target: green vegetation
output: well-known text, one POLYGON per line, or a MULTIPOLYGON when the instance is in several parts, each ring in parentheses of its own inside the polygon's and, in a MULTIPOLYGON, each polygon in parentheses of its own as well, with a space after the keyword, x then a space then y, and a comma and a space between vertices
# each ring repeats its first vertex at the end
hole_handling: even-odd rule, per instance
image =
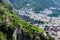
POLYGON ((6 37, 6 35, 1 32, 0 33, 0 40, 7 40, 6 37))
MULTIPOLYGON (((50 38, 49 36, 46 37, 46 36, 44 36, 44 34, 43 34, 44 30, 40 28, 39 28, 28 23, 21 19, 17 16, 16 12, 10 11, 13 10, 11 9, 12 7, 7 4, 5 4, 3 1, 2 3, 0 2, 0 6, 1 8, 0 8, 0 40, 13 40, 12 38, 14 38, 12 36, 15 29, 21 24, 22 25, 22 28, 24 32, 23 33, 24 34, 24 37, 23 38, 24 40, 44 40, 45 39, 45 40, 50 40, 49 38, 50 38), (39 33, 37 34, 37 33, 39 33), (40 34, 38 35, 38 34, 40 34), (48 38, 47 37, 48 37, 48 38)), ((52 40, 53 38, 51 39, 52 40)))

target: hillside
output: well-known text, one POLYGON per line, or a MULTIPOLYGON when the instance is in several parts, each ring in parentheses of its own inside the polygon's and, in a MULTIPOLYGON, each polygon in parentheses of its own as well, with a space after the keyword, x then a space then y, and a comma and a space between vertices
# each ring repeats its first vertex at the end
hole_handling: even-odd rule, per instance
MULTIPOLYGON (((60 3, 59 3, 55 0, 9 0, 12 4, 14 7, 15 8, 18 10, 19 8, 20 10, 27 7, 28 8, 32 8, 34 10, 32 11, 38 12, 45 9, 45 8, 54 7, 60 7, 58 4, 60 4, 60 3), (55 2, 56 2, 56 3, 55 4, 55 2)), ((58 1, 59 1, 60 0, 58 0, 58 1)))
POLYGON ((22 29, 18 29, 21 30, 17 33, 19 34, 21 31, 21 36, 17 35, 19 36, 16 37, 21 37, 22 36, 23 37, 19 39, 24 40, 53 40, 53 38, 47 33, 48 36, 45 36, 44 34, 44 30, 35 26, 32 25, 26 22, 18 17, 16 12, 15 11, 11 11, 13 10, 12 6, 8 3, 4 2, 5 1, 0 0, 0 40, 14 40, 16 38, 12 39, 14 38, 12 37, 14 32, 16 28, 20 27, 22 29), (21 25, 22 25, 22 26, 21 27, 21 25))
POLYGON ((9 0, 15 9, 20 10, 24 9, 23 10, 26 8, 29 9, 33 9, 31 10, 37 13, 41 12, 39 11, 45 11, 43 10, 48 9, 51 10, 48 8, 54 7, 51 9, 55 8, 55 9, 50 11, 52 11, 52 14, 47 15, 50 17, 58 17, 60 14, 60 0, 9 0))

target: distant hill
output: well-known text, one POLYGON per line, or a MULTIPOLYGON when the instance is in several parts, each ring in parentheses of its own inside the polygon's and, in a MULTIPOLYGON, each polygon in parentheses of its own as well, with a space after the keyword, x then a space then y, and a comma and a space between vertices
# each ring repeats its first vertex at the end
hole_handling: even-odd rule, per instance
MULTIPOLYGON (((60 7, 56 4, 55 4, 54 0, 10 0, 10 1, 14 7, 14 8, 19 9, 25 8, 28 7, 33 8, 34 11, 38 12, 44 9, 44 8, 55 7, 60 7), (26 5, 29 4, 28 6, 26 5)), ((60 0, 58 0, 58 1, 59 1, 60 0)), ((59 3, 58 2, 58 4, 59 4, 59 3)))

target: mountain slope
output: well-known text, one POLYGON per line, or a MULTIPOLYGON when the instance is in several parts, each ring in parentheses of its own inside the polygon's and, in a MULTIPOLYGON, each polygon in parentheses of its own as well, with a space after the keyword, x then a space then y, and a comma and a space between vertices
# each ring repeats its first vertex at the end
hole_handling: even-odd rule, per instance
MULTIPOLYGON (((20 31, 18 32, 19 33, 21 32, 22 34, 24 33, 24 34, 22 38, 25 38, 23 40, 53 40, 53 38, 52 37, 50 37, 50 35, 48 34, 49 36, 46 36, 43 34, 44 30, 35 26, 34 26, 24 21, 24 20, 22 20, 17 16, 17 13, 15 11, 12 11, 13 9, 12 10, 10 5, 7 5, 8 3, 6 4, 2 0, 0 0, 0 40, 13 40, 12 34, 13 35, 13 33, 15 31, 16 28, 21 27, 22 29, 21 30, 19 29, 20 31), (39 33, 39 35, 34 33, 39 33), (23 30, 24 32, 22 33, 22 30, 23 30), (21 26, 22 25, 22 26, 21 26)), ((21 36, 18 35, 20 38, 21 36)), ((22 39, 21 40, 22 40, 22 39)))

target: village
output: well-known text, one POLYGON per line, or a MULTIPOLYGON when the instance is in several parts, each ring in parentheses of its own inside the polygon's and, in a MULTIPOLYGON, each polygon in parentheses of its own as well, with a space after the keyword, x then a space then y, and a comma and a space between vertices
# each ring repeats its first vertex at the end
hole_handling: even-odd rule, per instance
MULTIPOLYGON (((49 32, 52 36, 53 38, 54 36, 55 40, 58 40, 56 39, 60 40, 60 16, 58 17, 50 17, 46 15, 48 14, 52 14, 52 11, 47 9, 44 9, 46 10, 42 12, 41 10, 40 13, 33 13, 35 12, 31 11, 32 9, 29 10, 24 10, 26 11, 22 10, 18 10, 19 14, 20 15, 29 17, 31 19, 35 20, 39 20, 45 22, 45 24, 40 24, 36 23, 33 25, 38 26, 40 27, 38 28, 42 28, 46 31, 49 32)), ((27 22, 30 23, 32 22, 27 22)))

